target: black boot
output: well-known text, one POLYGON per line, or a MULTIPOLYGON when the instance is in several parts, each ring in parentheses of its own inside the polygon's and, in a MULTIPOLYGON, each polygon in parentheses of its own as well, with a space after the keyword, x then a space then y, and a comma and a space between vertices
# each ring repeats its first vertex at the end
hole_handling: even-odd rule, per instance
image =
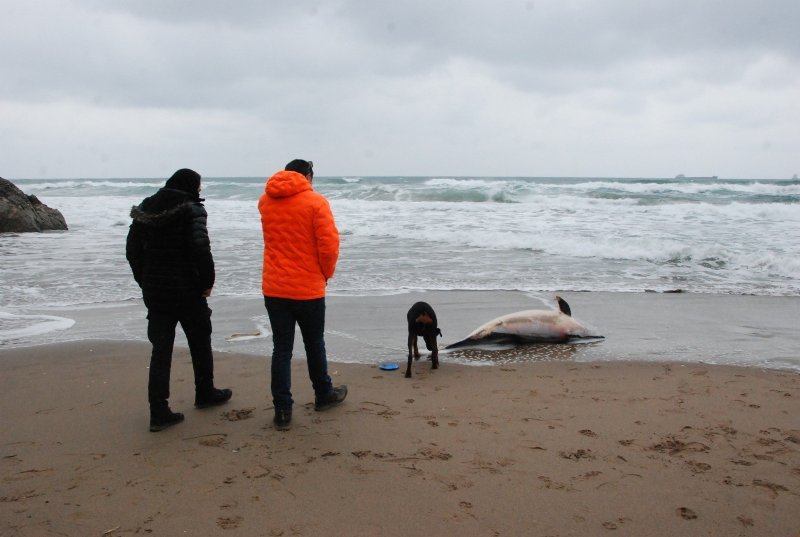
POLYGON ((273 422, 276 429, 279 430, 288 430, 290 427, 292 416, 292 412, 284 410, 276 410, 274 416, 273 422))
POLYGON ((158 432, 184 421, 184 415, 181 413, 173 413, 166 404, 157 404, 155 405, 151 405, 150 416, 150 432, 158 432))
POLYGON ((347 397, 348 390, 346 385, 339 385, 341 386, 334 387, 331 392, 323 396, 315 398, 315 411, 323 411, 339 404, 347 397))
POLYGON ((195 407, 199 409, 211 407, 223 404, 232 398, 232 389, 222 389, 212 388, 208 391, 196 392, 195 407))

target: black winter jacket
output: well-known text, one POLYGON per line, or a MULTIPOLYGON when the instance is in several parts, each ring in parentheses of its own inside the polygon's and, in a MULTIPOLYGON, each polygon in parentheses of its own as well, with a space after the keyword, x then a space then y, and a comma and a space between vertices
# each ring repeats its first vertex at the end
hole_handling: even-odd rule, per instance
POLYGON ((136 281, 142 289, 144 301, 148 308, 173 309, 189 299, 199 297, 204 290, 212 288, 215 280, 215 270, 207 228, 207 213, 199 197, 176 189, 162 188, 154 195, 147 198, 138 206, 132 207, 130 215, 133 220, 127 237, 126 256, 136 281))

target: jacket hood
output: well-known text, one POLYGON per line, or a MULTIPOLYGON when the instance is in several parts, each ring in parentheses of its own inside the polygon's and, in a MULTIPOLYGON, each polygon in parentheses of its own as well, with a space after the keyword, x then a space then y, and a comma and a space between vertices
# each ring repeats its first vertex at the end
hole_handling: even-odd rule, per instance
POLYGON ((305 176, 297 172, 283 170, 276 173, 268 180, 265 187, 265 191, 268 196, 274 198, 282 198, 292 196, 305 191, 313 190, 311 184, 305 176))
POLYGON ((155 194, 143 200, 140 205, 132 207, 130 215, 133 220, 139 223, 158 227, 167 226, 191 213, 194 205, 198 203, 199 198, 183 191, 164 187, 155 194))
POLYGON ((193 170, 184 168, 177 171, 167 180, 165 187, 185 192, 199 198, 198 194, 201 182, 201 176, 193 170))

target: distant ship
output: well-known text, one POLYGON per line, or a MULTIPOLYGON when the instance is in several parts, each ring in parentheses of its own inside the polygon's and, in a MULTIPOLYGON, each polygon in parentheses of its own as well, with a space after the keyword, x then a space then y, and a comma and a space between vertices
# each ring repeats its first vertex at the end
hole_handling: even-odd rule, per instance
POLYGON ((718 179, 718 176, 690 176, 688 177, 683 174, 679 174, 675 176, 675 179, 701 180, 714 180, 718 179))

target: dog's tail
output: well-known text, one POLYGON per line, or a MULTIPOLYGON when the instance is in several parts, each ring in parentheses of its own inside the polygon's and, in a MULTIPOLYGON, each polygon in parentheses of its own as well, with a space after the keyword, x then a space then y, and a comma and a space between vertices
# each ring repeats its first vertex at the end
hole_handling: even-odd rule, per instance
POLYGON ((437 335, 442 337, 442 333, 440 329, 436 328, 435 332, 426 332, 424 338, 427 350, 432 351, 438 346, 436 340, 437 335))

